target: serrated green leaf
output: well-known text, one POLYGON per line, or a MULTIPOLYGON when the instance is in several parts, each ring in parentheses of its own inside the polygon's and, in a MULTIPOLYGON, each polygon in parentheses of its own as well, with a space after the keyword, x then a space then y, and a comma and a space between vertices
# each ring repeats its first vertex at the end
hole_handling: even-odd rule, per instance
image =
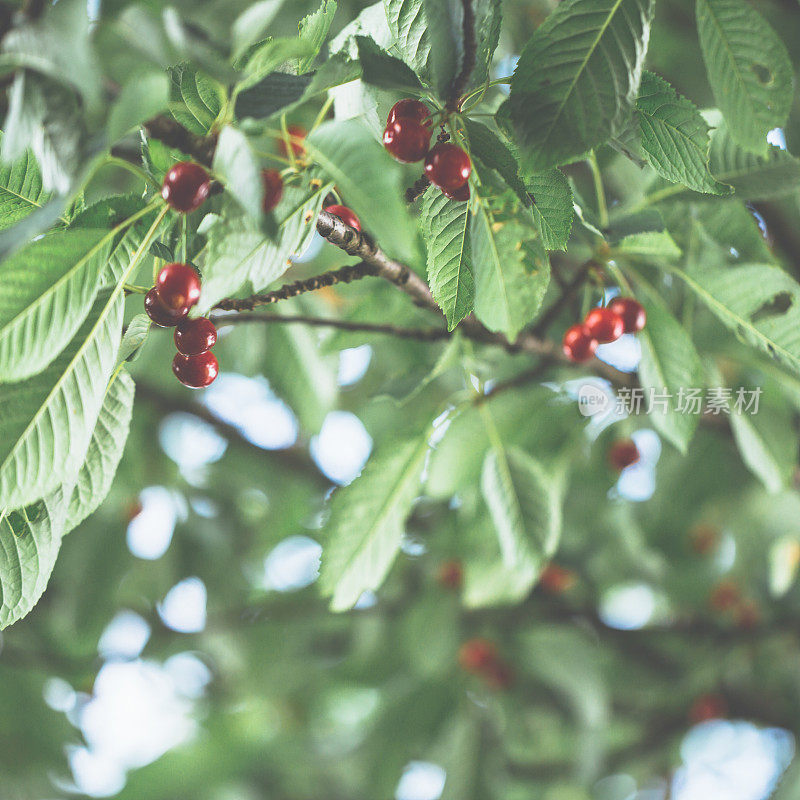
POLYGON ((78 473, 75 485, 70 498, 66 522, 65 532, 72 530, 95 511, 108 494, 124 450, 132 415, 135 387, 133 379, 122 370, 109 384, 95 425, 84 461, 78 473))
POLYGON ((170 82, 166 75, 158 73, 152 73, 138 76, 124 85, 110 110, 106 128, 109 143, 113 143, 134 129, 141 123, 159 114, 169 106, 170 82))
POLYGON ((431 45, 430 54, 428 60, 431 82, 439 97, 445 99, 449 97, 454 81, 461 67, 464 55, 463 32, 463 8, 460 0, 421 0, 428 34, 431 45))
POLYGON ((541 305, 550 277, 549 262, 539 237, 540 252, 539 264, 529 263, 522 243, 539 232, 529 231, 516 222, 496 223, 482 204, 472 219, 471 228, 472 249, 476 288, 475 315, 492 331, 504 333, 511 341, 515 340, 522 328, 534 319, 541 305))
POLYGON ((397 43, 398 50, 402 58, 414 71, 418 75, 427 77, 430 73, 431 44, 429 31, 422 0, 383 0, 387 19, 392 34, 397 43))
POLYGON ((642 150, 648 163, 664 178, 674 183, 680 183, 696 191, 720 195, 729 194, 730 188, 718 182, 710 173, 708 163, 710 142, 708 126, 694 105, 686 98, 680 95, 664 80, 655 74, 645 71, 643 75, 637 105, 642 150))
POLYGON ((268 118, 279 111, 283 110, 302 99, 311 84, 312 80, 311 76, 300 76, 278 72, 273 72, 265 77, 253 86, 249 86, 237 94, 235 104, 235 111, 238 119, 250 118, 259 120, 268 118))
POLYGON ((306 144, 310 156, 335 183, 345 202, 359 216, 364 230, 374 237, 389 255, 406 261, 413 260, 415 255, 415 228, 403 199, 404 170, 373 137, 367 128, 356 120, 325 123, 310 135, 306 144))
POLYGON ((678 411, 678 403, 682 393, 689 389, 703 387, 703 372, 699 357, 687 332, 665 307, 659 303, 645 303, 647 323, 643 331, 638 335, 642 353, 638 371, 640 383, 645 392, 643 407, 653 406, 648 417, 653 426, 681 452, 685 453, 698 423, 698 415, 678 411))
POLYGON ((41 176, 38 165, 31 151, 27 150, 18 158, 11 162, 0 165, 0 231, 8 229, 37 209, 42 207, 50 198, 50 194, 43 189, 41 176))
POLYGON ((515 156, 509 146, 486 125, 468 118, 463 118, 469 140, 471 154, 477 158, 488 167, 497 171, 505 181, 515 192, 525 205, 529 206, 532 202, 525 185, 522 180, 519 173, 519 165, 515 156))
POLYGON ((312 186, 306 182, 300 185, 290 184, 286 186, 284 196, 275 212, 280 227, 276 237, 273 241, 236 209, 229 208, 225 218, 208 218, 208 256, 203 275, 203 289, 197 311, 202 315, 222 299, 244 290, 255 292, 264 289, 288 269, 290 256, 303 252, 316 233, 315 223, 324 199, 330 188, 329 184, 312 186))
POLYGON ((246 8, 236 19, 231 27, 231 35, 233 46, 234 59, 238 58, 252 45, 262 38, 269 27, 280 11, 285 0, 261 0, 246 8))
POLYGON ((473 310, 475 288, 472 270, 472 257, 469 231, 470 221, 469 204, 450 200, 437 188, 429 187, 422 200, 421 222, 428 253, 428 279, 434 298, 444 313, 450 331, 473 310))
POLYGON ((307 72, 313 65, 328 35, 337 7, 336 0, 323 0, 319 9, 302 20, 299 25, 299 35, 301 41, 308 42, 311 46, 311 53, 300 60, 298 70, 300 74, 307 72))
POLYGON ((722 111, 735 141, 747 150, 763 155, 767 152, 766 133, 786 122, 793 99, 792 85, 793 71, 790 59, 781 40, 764 19, 746 0, 697 0, 696 11, 699 37, 709 79, 718 105, 722 111))
POLYGON ((202 135, 209 133, 225 102, 225 91, 223 86, 207 75, 187 64, 183 64, 169 70, 172 78, 169 106, 170 111, 177 121, 191 132, 202 135))
POLYGON ((574 215, 573 197, 569 182, 564 174, 556 168, 527 177, 525 183, 527 191, 531 193, 534 199, 533 212, 542 234, 544 247, 548 250, 566 250, 571 233, 574 215))
POLYGON ((226 126, 220 133, 213 163, 213 170, 223 181, 230 195, 254 221, 259 221, 262 216, 263 185, 260 164, 247 137, 239 130, 231 126, 226 126))
POLYGON ((0 601, 0 631, 22 618, 32 609, 45 590, 57 558, 66 519, 66 504, 62 490, 59 488, 45 498, 17 511, 0 509, 0 601))
POLYGON ((0 277, 0 383, 22 380, 43 370, 72 338, 91 309, 98 287, 98 279, 107 257, 113 234, 102 230, 77 230, 52 233, 29 245, 4 262, 0 277))
POLYGON ((502 0, 476 0, 474 5, 477 48, 477 62, 471 78, 470 85, 479 85, 488 79, 494 54, 498 46, 502 27, 502 0))
POLYGON ((766 149, 767 153, 764 157, 749 152, 736 144, 725 125, 714 130, 711 139, 710 162, 711 171, 717 179, 734 187, 737 197, 747 200, 765 200, 792 194, 800 188, 800 159, 796 158, 786 151, 769 144, 766 149))
POLYGON ((146 340, 151 330, 151 321, 147 314, 138 314, 132 318, 126 329, 121 342, 118 357, 118 362, 127 361, 133 361, 137 359, 146 340))
POLYGON ((418 494, 428 445, 427 434, 422 437, 403 442, 392 442, 390 447, 373 455, 361 475, 348 486, 336 491, 331 504, 331 516, 326 528, 328 537, 324 548, 320 577, 320 587, 324 595, 331 596, 331 607, 335 612, 350 609, 365 591, 377 589, 385 578, 400 548, 406 519, 418 494))
POLYGON ((383 88, 409 90, 413 91, 421 89, 421 84, 415 73, 402 61, 383 50, 370 38, 362 36, 355 36, 358 52, 358 56, 363 71, 362 80, 367 83, 383 88))
POLYGON ((511 92, 506 108, 515 131, 523 167, 533 173, 573 161, 623 131, 632 111, 638 92, 644 58, 647 48, 654 6, 652 0, 563 0, 538 29, 523 51, 511 83, 511 92))
POLYGON ((615 246, 614 250, 621 253, 639 257, 672 260, 678 259, 682 255, 682 251, 668 232, 662 231, 660 232, 646 232, 634 234, 625 237, 615 246))

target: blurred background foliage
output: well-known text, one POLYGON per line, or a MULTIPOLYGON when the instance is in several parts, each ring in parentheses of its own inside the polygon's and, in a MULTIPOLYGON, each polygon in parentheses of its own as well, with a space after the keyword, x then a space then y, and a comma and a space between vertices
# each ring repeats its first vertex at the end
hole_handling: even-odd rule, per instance
MULTIPOLYGON (((357 475, 376 442, 420 428, 450 397, 524 370, 527 360, 463 343, 423 343, 286 325, 238 326, 225 331, 217 350, 224 374, 203 396, 177 389, 164 354, 167 333, 157 333, 131 369, 138 387, 131 433, 111 494, 98 511, 65 539, 49 588, 34 612, 0 638, 0 797, 4 800, 52 800, 77 795, 142 800, 384 800, 666 800, 800 798, 800 771, 792 763, 800 711, 800 593, 795 578, 800 556, 800 496, 794 486, 770 495, 744 466, 732 440, 703 425, 685 458, 638 419, 591 427, 566 397, 536 385, 504 393, 458 418, 426 464, 428 490, 408 521, 402 555, 378 595, 365 594, 354 611, 334 616, 315 588, 327 494, 357 475), (557 574, 517 604, 484 609, 446 579, 446 565, 458 557, 468 573, 492 557, 476 489, 484 454, 474 416, 489 412, 499 428, 545 461, 568 449, 571 461, 557 574), (493 641, 510 672, 493 686, 459 668, 459 647, 476 636, 493 641), (612 441, 633 434, 643 458, 620 476, 605 457, 612 441)), ((692 2, 659 0, 647 64, 701 107, 713 105, 696 37, 692 2)), ((412 325, 425 317, 390 287, 366 281, 285 303, 286 313, 329 312, 412 325)), ((744 385, 759 385, 796 462, 796 416, 778 376, 760 361, 747 364, 738 348, 734 376, 744 385)), ((549 0, 506 0, 498 62, 516 55, 555 3, 549 0)), ((172 5, 211 41, 225 45, 231 21, 250 5, 246 0, 179 0, 172 5)), ((798 193, 763 205, 769 234, 799 279, 798 193)), ((758 5, 800 64, 800 6, 793 0, 762 0, 758 5)), ((610 194, 629 200, 643 190, 639 171, 609 150, 602 153, 610 194)), ((692 334, 721 363, 738 345, 720 325, 704 317, 692 334)), ((318 242, 290 274, 301 278, 347 262, 342 252, 318 242)), ((285 0, 269 32, 289 35, 317 2, 285 0)), ((94 177, 87 199, 133 187, 125 173, 107 168, 94 177)), ((783 135, 791 151, 800 152, 800 108, 797 101, 783 135)), ((367 4, 340 0, 334 34, 367 4)), ((579 193, 591 194, 591 176, 579 165, 566 170, 579 193)), ((320 107, 312 102, 294 111, 291 122, 311 125, 320 107)), ((101 21, 129 4, 103 0, 101 21)))

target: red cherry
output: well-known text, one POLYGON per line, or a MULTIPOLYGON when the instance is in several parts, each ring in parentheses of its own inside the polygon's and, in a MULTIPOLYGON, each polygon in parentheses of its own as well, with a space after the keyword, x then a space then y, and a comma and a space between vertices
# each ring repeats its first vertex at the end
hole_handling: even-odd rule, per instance
POLYGON ((404 118, 409 119, 413 119, 422 124, 430 126, 431 124, 429 108, 425 104, 418 100, 408 98, 400 101, 394 105, 390 111, 387 122, 387 128, 398 119, 404 118))
POLYGON ((633 441, 629 439, 615 441, 611 446, 608 453, 608 459, 611 466, 615 470, 620 471, 638 462, 640 458, 640 454, 636 445, 633 441))
POLYGON ((451 193, 443 190, 443 194, 452 200, 460 202, 468 202, 471 196, 471 193, 469 183, 465 183, 462 187, 451 193))
POLYGON ((262 179, 264 190, 262 202, 262 206, 264 213, 269 213, 275 209, 282 198, 283 194, 283 180, 279 171, 275 169, 266 169, 262 171, 262 179))
POLYGON ((463 582, 463 569, 460 561, 454 560, 442 563, 439 568, 437 574, 437 583, 445 589, 458 590, 461 586, 463 582))
POLYGON ((361 224, 359 219, 351 209, 345 206, 339 205, 332 205, 325 208, 324 210, 337 217, 343 222, 358 231, 361 232, 361 224))
POLYGON ((211 182, 207 173, 204 168, 193 162, 179 162, 168 171, 164 179, 161 193, 162 197, 171 208, 183 213, 187 213, 198 209, 209 195, 211 182))
POLYGON ((688 715, 689 721, 695 725, 704 722, 725 717, 728 710, 728 704, 724 697, 715 693, 710 693, 699 696, 695 699, 690 708, 688 715))
POLYGON ((204 317, 183 320, 177 327, 174 334, 174 342, 179 353, 188 356, 195 356, 210 350, 215 344, 217 340, 217 329, 211 321, 204 317))
POLYGON ((639 302, 632 298, 625 298, 619 297, 613 299, 608 306, 609 310, 618 315, 623 320, 623 329, 624 333, 636 333, 642 330, 646 324, 646 314, 645 310, 639 302))
POLYGON ((576 584, 577 577, 573 571, 551 563, 542 572, 539 579, 539 583, 543 590, 551 594, 560 594, 572 588, 576 584))
POLYGON ((410 118, 400 118, 388 124, 384 132, 383 143, 388 152, 397 160, 404 163, 414 163, 422 160, 429 151, 431 135, 431 129, 410 118))
POLYGON ((450 143, 438 143, 430 151, 425 160, 425 174, 431 182, 445 191, 453 193, 464 185, 470 177, 472 167, 470 157, 464 150, 450 143))
POLYGON ((202 388, 208 386, 216 379, 219 369, 218 362, 213 353, 207 351, 197 355, 187 356, 177 352, 172 363, 173 372, 181 383, 190 388, 202 388))
POLYGON ((153 323, 161 327, 175 327, 188 313, 189 309, 188 307, 174 311, 166 307, 162 302, 155 287, 153 287, 146 293, 144 301, 144 308, 146 313, 153 323))
POLYGON ((584 324, 577 324, 569 328, 565 333, 562 345, 563 352, 568 359, 574 362, 579 363, 587 361, 592 358, 595 353, 598 344, 584 324))
POLYGON ((623 319, 609 308, 594 308, 589 311, 584 321, 584 324, 594 338, 600 343, 609 343, 617 340, 623 334, 624 326, 623 319))
MULTIPOLYGON (((306 152, 302 141, 296 140, 304 140, 308 134, 307 130, 301 126, 297 125, 288 125, 287 130, 291 138, 290 143, 292 152, 295 157, 300 157, 306 152)), ((278 139, 278 149, 282 156, 288 157, 288 151, 285 140, 282 137, 278 139)))
POLYGON ((725 612, 733 610, 740 601, 741 597, 741 592, 737 583, 730 579, 726 579, 719 582, 714 586, 709 599, 709 603, 712 609, 718 612, 725 612))
POLYGON ((190 265, 183 263, 169 263, 162 268, 157 277, 156 286, 159 298, 166 307, 174 311, 188 310, 198 302, 201 289, 200 279, 197 273, 190 265))
POLYGON ((480 638, 474 638, 463 643, 459 649, 458 658, 461 668, 470 673, 480 673, 487 669, 487 667, 497 661, 497 648, 494 642, 480 638))

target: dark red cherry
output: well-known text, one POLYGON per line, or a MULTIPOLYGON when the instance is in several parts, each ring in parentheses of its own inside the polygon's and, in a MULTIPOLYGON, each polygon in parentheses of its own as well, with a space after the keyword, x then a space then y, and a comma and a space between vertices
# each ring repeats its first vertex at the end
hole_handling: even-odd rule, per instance
POLYGON ((609 449, 608 454, 609 463, 613 469, 620 471, 638 462, 640 458, 640 454, 636 445, 633 441, 629 439, 615 441, 609 449))
MULTIPOLYGON (((290 125, 286 128, 290 137, 290 144, 293 155, 297 158, 302 156, 305 152, 305 148, 303 142, 308 134, 307 130, 301 126, 297 125, 290 125)), ((282 137, 278 139, 278 150, 284 157, 288 157, 288 151, 285 140, 282 137)))
POLYGON ((216 379, 219 369, 218 362, 213 353, 207 351, 197 355, 187 356, 177 353, 173 359, 172 368, 174 373, 180 382, 190 388, 202 388, 208 386, 216 379))
POLYGON ((431 129, 410 118, 399 118, 393 122, 389 123, 383 134, 383 143, 388 152, 397 160, 404 163, 414 163, 423 160, 429 151, 432 132, 431 129))
POLYGON ((262 171, 262 179, 264 192, 262 202, 262 206, 264 213, 269 213, 275 209, 283 196, 283 179, 279 171, 275 169, 266 169, 262 171))
POLYGON ((390 111, 387 121, 387 127, 400 118, 413 119, 422 124, 430 126, 431 124, 429 108, 419 100, 408 98, 400 101, 394 105, 390 111))
POLYGON ((162 197, 170 207, 179 212, 186 213, 193 211, 200 207, 209 195, 211 182, 205 168, 193 162, 178 162, 166 174, 161 190, 162 197))
POLYGON ((469 178, 472 169, 470 157, 464 150, 451 143, 438 143, 429 152, 425 161, 425 173, 429 180, 444 191, 453 193, 464 185, 469 178))
POLYGON ((470 201, 471 193, 469 183, 465 183, 462 187, 453 192, 448 192, 443 190, 443 194, 450 199, 455 201, 464 202, 470 201))
POLYGON ((359 219, 351 209, 342 205, 332 205, 325 208, 324 210, 340 219, 346 224, 360 232, 361 230, 361 224, 359 219))
POLYGON ((598 307, 590 310, 585 319, 584 324, 592 336, 600 343, 609 343, 617 340, 623 334, 624 328, 624 324, 621 317, 609 308, 598 307))
POLYGON ((169 263, 162 268, 157 277, 156 288, 161 302, 168 308, 174 311, 188 310, 198 302, 200 296, 201 286, 200 279, 197 273, 190 265, 183 263, 169 263))
POLYGON ((568 359, 574 362, 579 363, 587 361, 592 358, 595 353, 598 343, 583 323, 570 327, 565 333, 562 345, 563 352, 568 359))
POLYGON ((188 356, 196 356, 211 349, 217 341, 217 329, 211 321, 203 317, 182 320, 174 332, 174 342, 179 353, 188 356))
POLYGON ((146 313, 153 323, 161 327, 175 327, 188 313, 189 309, 187 308, 174 311, 166 307, 161 301, 155 286, 146 293, 144 301, 144 308, 146 313))
POLYGON ((624 333, 636 333, 642 330, 646 324, 646 313, 644 308, 639 302, 632 298, 619 297, 613 299, 608 306, 609 310, 616 314, 622 319, 624 333))

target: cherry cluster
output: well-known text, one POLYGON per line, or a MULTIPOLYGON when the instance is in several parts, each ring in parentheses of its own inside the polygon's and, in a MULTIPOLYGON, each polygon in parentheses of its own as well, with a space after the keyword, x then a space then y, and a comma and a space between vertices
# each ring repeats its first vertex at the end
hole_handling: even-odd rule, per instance
POLYGON ((425 174, 431 183, 439 187, 448 198, 465 202, 470 199, 469 179, 472 169, 470 157, 464 150, 453 144, 439 141, 431 149, 432 123, 428 107, 418 100, 404 99, 395 104, 390 111, 383 137, 384 146, 393 157, 404 163, 414 163, 425 159, 425 174))
MULTIPOLYGON (((190 264, 175 262, 166 264, 159 272, 155 285, 145 294, 144 305, 145 311, 153 323, 161 327, 175 327, 174 340, 177 350, 172 366, 174 374, 183 384, 192 388, 201 388, 209 385, 217 376, 219 368, 217 359, 210 351, 217 339, 217 329, 209 319, 202 317, 189 319, 187 315, 200 298, 201 282, 197 271, 190 264)), ((162 187, 162 196, 169 206, 183 214, 196 210, 209 195, 210 179, 203 167, 191 162, 179 162, 168 171, 162 187)))
POLYGON ((505 690, 511 687, 514 681, 513 671, 509 664, 500 657, 496 643, 483 638, 474 638, 468 640, 461 645, 458 655, 459 664, 464 671, 482 678, 486 685, 490 688, 498 690, 505 690))
POLYGON ((571 326, 565 333, 562 346, 565 356, 571 361, 579 363, 587 361, 593 357, 599 344, 609 343, 617 340, 625 333, 637 333, 646 326, 646 314, 644 308, 635 299, 620 297, 613 299, 608 306, 592 308, 582 323, 571 326))

